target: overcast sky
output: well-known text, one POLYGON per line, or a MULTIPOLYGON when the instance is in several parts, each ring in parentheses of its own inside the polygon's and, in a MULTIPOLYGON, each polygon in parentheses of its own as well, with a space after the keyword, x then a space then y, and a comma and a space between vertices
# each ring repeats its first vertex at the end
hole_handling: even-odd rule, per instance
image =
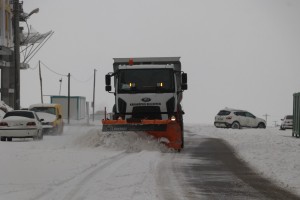
MULTIPOLYGON (((35 8, 39 8, 40 12, 31 16, 28 23, 41 33, 51 30, 55 32, 51 38, 30 62, 32 68, 36 67, 39 59, 57 73, 64 74, 71 73, 71 96, 85 96, 88 101, 92 101, 93 91, 93 70, 97 68, 96 85, 96 110, 103 109, 106 105, 110 110, 114 103, 113 95, 105 92, 104 87, 104 75, 112 70, 113 57, 158 57, 181 56, 182 70, 188 73, 188 90, 184 92, 183 107, 185 114, 185 122, 192 123, 213 123, 216 113, 225 107, 230 107, 248 110, 258 117, 269 114, 268 125, 274 125, 274 120, 278 123, 285 114, 292 114, 293 93, 300 91, 300 0, 152 0, 111 0, 107 1, 97 0, 78 1, 66 0, 50 0, 46 1, 34 0, 25 0, 24 5, 24 11, 28 13, 35 8)), ((21 106, 26 108, 29 104, 40 102, 40 91, 38 70, 29 69, 21 72, 21 106)), ((44 95, 58 95, 60 76, 42 67, 44 95)), ((67 77, 63 77, 61 95, 67 95, 67 77)))

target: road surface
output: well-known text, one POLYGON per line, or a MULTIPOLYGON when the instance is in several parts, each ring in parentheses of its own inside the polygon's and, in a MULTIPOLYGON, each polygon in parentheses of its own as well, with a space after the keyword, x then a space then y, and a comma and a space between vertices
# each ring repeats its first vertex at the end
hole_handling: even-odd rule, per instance
POLYGON ((133 133, 126 133, 106 134, 101 132, 101 126, 67 125, 63 134, 55 136, 46 135, 42 141, 34 141, 30 139, 15 139, 11 142, 0 142, 0 163, 1 167, 0 174, 0 200, 48 200, 52 199, 69 200, 157 200, 184 200, 219 199, 300 199, 288 191, 282 189, 257 174, 235 156, 234 151, 223 140, 210 138, 194 132, 187 132, 185 148, 181 153, 167 151, 154 140, 149 140, 149 136, 133 133))
POLYGON ((299 200, 300 197, 286 190, 279 187, 270 181, 261 176, 254 171, 244 162, 239 159, 233 150, 224 140, 215 138, 187 138, 185 148, 180 154, 176 154, 170 157, 166 156, 164 160, 160 165, 158 184, 161 184, 161 191, 163 198, 167 200, 176 199, 189 199, 193 200, 200 199, 226 199, 230 200, 235 199, 276 199, 280 200, 284 199, 295 200, 299 200), (165 173, 169 168, 173 172, 165 173), (174 187, 176 184, 180 191, 174 187), (173 185, 173 189, 167 185, 173 185), (166 177, 173 177, 169 179, 166 177))

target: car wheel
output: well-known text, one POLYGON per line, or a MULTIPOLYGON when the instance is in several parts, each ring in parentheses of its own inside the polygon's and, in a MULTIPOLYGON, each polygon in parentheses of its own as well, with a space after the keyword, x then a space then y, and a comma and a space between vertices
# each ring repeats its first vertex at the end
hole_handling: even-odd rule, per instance
POLYGON ((266 128, 266 125, 263 123, 259 123, 257 128, 266 128))
POLYGON ((64 126, 62 124, 59 130, 59 134, 62 135, 63 133, 64 126))
POLYGON ((7 141, 12 141, 12 137, 7 137, 7 141))
POLYGON ((58 126, 57 126, 53 128, 53 130, 52 134, 54 135, 58 135, 59 134, 59 130, 58 126))
POLYGON ((35 141, 39 140, 40 136, 39 135, 39 130, 35 136, 33 136, 33 140, 35 141))
POLYGON ((239 122, 236 121, 232 123, 231 128, 234 129, 240 129, 241 128, 239 122))
POLYGON ((6 141, 6 137, 1 137, 1 141, 6 141))
POLYGON ((39 131, 39 140, 42 140, 43 138, 43 131, 41 131, 43 130, 39 131))

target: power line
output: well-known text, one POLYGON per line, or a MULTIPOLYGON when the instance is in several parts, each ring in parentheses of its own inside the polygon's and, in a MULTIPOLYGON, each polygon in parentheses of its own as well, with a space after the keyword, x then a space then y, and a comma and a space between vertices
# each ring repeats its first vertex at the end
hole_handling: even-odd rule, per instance
POLYGON ((93 73, 89 78, 83 81, 76 78, 72 75, 71 78, 79 82, 84 83, 88 82, 94 79, 92 79, 93 77, 93 73))
MULTIPOLYGON (((73 76, 74 75, 70 76, 70 77, 75 80, 82 83, 88 82, 92 80, 93 80, 93 73, 90 77, 85 80, 81 80, 73 76)), ((68 75, 61 74, 51 69, 51 68, 41 61, 41 62, 43 65, 44 66, 50 71, 56 74, 56 75, 63 76, 67 77, 68 75)), ((38 67, 36 66, 34 69, 35 69, 38 67)))
POLYGON ((56 74, 56 75, 63 76, 67 77, 68 75, 61 74, 53 70, 45 64, 42 62, 41 62, 43 65, 44 66, 50 71, 56 74))

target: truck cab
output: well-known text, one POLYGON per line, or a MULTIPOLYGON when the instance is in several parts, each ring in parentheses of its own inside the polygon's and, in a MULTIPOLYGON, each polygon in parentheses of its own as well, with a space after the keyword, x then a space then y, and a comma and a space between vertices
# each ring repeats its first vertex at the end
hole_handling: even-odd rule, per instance
MULTIPOLYGON (((120 118, 125 119, 170 119, 182 112, 180 103, 182 99, 182 91, 187 88, 186 79, 182 82, 182 75, 186 77, 186 75, 181 70, 181 64, 178 57, 172 57, 168 58, 138 58, 126 59, 114 58, 114 72, 109 74, 107 78, 109 83, 110 76, 114 76, 115 96, 115 101, 116 103, 113 108, 113 118, 116 119, 120 118)), ((110 91, 111 87, 106 87, 107 91, 110 91)))

